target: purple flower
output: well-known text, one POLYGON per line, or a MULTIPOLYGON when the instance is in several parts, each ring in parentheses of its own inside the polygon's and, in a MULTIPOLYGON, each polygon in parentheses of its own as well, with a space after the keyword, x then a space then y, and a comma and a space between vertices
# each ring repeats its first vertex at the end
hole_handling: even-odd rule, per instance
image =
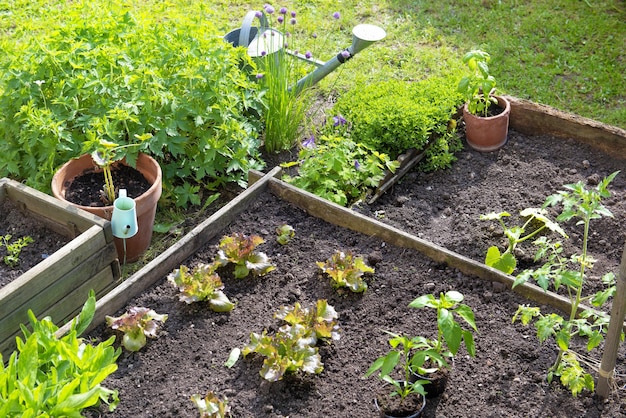
POLYGON ((261 51, 261 56, 264 56, 268 53, 266 51, 261 51))
POLYGON ((318 36, 317 33, 313 33, 312 36, 312 38, 317 39, 318 36))
POLYGON ((333 125, 334 127, 341 126, 345 125, 347 122, 345 118, 341 115, 336 115, 338 116, 333 116, 333 125))
POLYGON ((346 49, 341 52, 342 57, 347 59, 348 58, 351 56, 350 52, 346 49))
POLYGON ((291 18, 290 20, 290 24, 292 25, 295 25, 297 22, 295 18, 291 18))
POLYGON ((259 19, 261 19, 263 15, 261 11, 256 11, 255 13, 255 17, 259 19))
POLYGON ((257 79, 260 79, 264 77, 264 74, 260 73, 257 73, 256 76, 257 79))
POLYGON ((281 7, 279 11, 279 13, 283 15, 287 14, 287 8, 285 7, 281 7))
POLYGON ((332 16, 333 16, 334 19, 338 20, 341 16, 339 12, 334 12, 332 16))
POLYGON ((354 160, 354 166, 356 170, 360 170, 360 166, 361 166, 359 162, 356 160, 354 160))
POLYGON ((291 12, 291 17, 295 17, 294 18, 296 17, 296 12, 294 11, 291 12))
POLYGON ((315 139, 314 135, 311 135, 310 137, 306 139, 302 142, 302 146, 305 148, 314 148, 315 146, 315 139))
POLYGON ((281 16, 278 16, 277 19, 278 23, 282 23, 281 24, 284 22, 284 18, 281 14, 281 16))
POLYGON ((273 14, 275 10, 274 7, 268 4, 265 4, 264 8, 266 13, 271 14, 273 14))
POLYGON ((305 55, 305 59, 306 58, 308 59, 312 57, 312 53, 310 51, 306 51, 305 55))

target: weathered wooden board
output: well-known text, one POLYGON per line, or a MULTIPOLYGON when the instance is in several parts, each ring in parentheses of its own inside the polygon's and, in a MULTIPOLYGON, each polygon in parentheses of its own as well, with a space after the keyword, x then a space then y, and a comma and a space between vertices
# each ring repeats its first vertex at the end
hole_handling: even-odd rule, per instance
POLYGON ((56 323, 61 323, 75 316, 86 300, 90 289, 94 289, 99 297, 117 285, 121 275, 109 222, 89 213, 77 209, 41 192, 9 179, 0 179, 0 200, 9 199, 23 212, 24 216, 41 221, 50 229, 71 239, 70 242, 16 279, 0 289, 0 352, 5 358, 14 347, 15 337, 20 331, 19 323, 28 323, 27 313, 30 308, 37 317, 51 316, 56 323))

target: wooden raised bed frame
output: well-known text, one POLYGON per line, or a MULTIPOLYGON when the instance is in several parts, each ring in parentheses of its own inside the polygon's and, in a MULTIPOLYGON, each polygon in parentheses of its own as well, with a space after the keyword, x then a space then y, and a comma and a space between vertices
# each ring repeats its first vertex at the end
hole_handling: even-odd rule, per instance
POLYGON ((50 316, 55 323, 61 323, 75 316, 80 310, 92 288, 99 299, 120 282, 120 269, 111 229, 110 222, 84 211, 76 209, 61 201, 13 180, 2 178, 0 182, 0 202, 9 199, 15 203, 25 216, 42 222, 49 229, 59 234, 71 238, 70 242, 13 281, 0 289, 0 352, 5 360, 15 347, 15 335, 21 335, 19 323, 28 324, 27 312, 30 308, 38 318, 50 316))
MULTIPOLYGON (((448 264, 466 274, 485 280, 502 283, 511 290, 514 278, 490 267, 398 229, 330 202, 279 180, 281 169, 277 167, 266 174, 254 171, 249 172, 249 188, 195 228, 178 242, 149 263, 97 302, 94 320, 91 325, 92 329, 104 321, 105 315, 111 315, 122 309, 130 299, 170 273, 207 242, 218 234, 261 193, 268 192, 303 209, 311 215, 340 226, 371 236, 376 236, 396 246, 415 249, 437 262, 448 264)), ((511 102, 510 127, 520 132, 537 135, 545 134, 576 139, 599 148, 606 152, 618 152, 626 154, 626 131, 591 120, 568 114, 546 106, 507 96, 511 102)), ((568 313, 571 307, 569 299, 552 292, 547 292, 535 285, 527 283, 516 287, 512 290, 541 304, 547 304, 568 313)), ((64 332, 67 326, 59 331, 64 332)), ((589 307, 581 306, 581 310, 589 307)))

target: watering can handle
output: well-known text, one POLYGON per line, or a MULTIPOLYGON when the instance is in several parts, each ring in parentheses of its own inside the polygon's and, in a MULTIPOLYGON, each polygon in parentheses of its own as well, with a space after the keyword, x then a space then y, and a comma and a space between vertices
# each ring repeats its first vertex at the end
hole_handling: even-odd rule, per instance
MULTIPOLYGON (((238 46, 242 46, 247 47, 249 44, 250 31, 251 29, 253 20, 256 18, 257 12, 255 11, 249 11, 244 18, 240 32, 239 37, 239 41, 238 46)), ((264 12, 261 12, 261 16, 259 17, 260 23, 260 27, 259 32, 263 29, 268 27, 267 19, 264 12)))

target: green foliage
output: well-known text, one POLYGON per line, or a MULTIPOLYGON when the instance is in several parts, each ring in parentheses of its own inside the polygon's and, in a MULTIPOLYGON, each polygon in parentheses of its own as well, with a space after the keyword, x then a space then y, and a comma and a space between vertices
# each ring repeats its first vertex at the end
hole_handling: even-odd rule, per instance
POLYGON ((556 292, 564 286, 571 304, 571 310, 568 318, 564 318, 557 314, 543 314, 539 308, 523 305, 519 307, 512 320, 514 322, 519 319, 524 326, 533 322, 537 330, 537 338, 541 343, 552 337, 555 341, 559 351, 555 363, 548 369, 547 378, 550 383, 555 375, 560 377, 561 383, 571 391, 573 396, 577 396, 582 389, 594 390, 594 382, 592 376, 584 370, 579 361, 580 356, 569 347, 573 336, 587 338, 586 348, 589 352, 601 344, 608 329, 609 315, 603 312, 588 309, 577 315, 579 306, 587 300, 596 308, 600 308, 615 292, 615 277, 613 273, 607 273, 602 278, 605 289, 588 296, 583 296, 583 289, 585 285, 586 270, 593 268, 593 260, 587 252, 591 220, 614 216, 602 203, 602 199, 610 197, 608 186, 619 172, 615 172, 602 180, 595 188, 587 189, 583 182, 565 185, 563 190, 548 197, 543 207, 562 205, 561 213, 556 218, 556 222, 565 222, 578 218, 576 225, 583 225, 582 254, 575 254, 567 258, 562 255, 562 247, 560 243, 552 243, 544 236, 534 242, 538 248, 534 260, 548 259, 540 268, 525 270, 517 276, 514 286, 533 280, 545 290, 552 286, 556 292))
POLYGON ((3 262, 8 266, 12 268, 16 267, 20 263, 19 257, 23 248, 33 242, 33 238, 29 236, 25 236, 11 242, 12 236, 11 234, 7 234, 0 237, 0 249, 3 245, 6 249, 7 253, 3 258, 3 262))
POLYGON ((391 395, 397 395, 404 399, 409 395, 413 393, 418 393, 423 396, 427 395, 423 384, 428 384, 429 380, 412 380, 412 375, 419 369, 423 369, 422 367, 427 359, 440 359, 440 361, 445 362, 439 354, 433 350, 428 340, 420 336, 411 338, 401 335, 390 333, 391 337, 388 341, 391 348, 387 354, 376 359, 365 373, 365 378, 380 370, 378 377, 385 382, 391 384, 393 388, 391 395), (398 366, 402 380, 392 377, 391 374, 398 366))
POLYGON ((398 167, 399 163, 391 160, 388 156, 360 143, 356 142, 351 138, 331 135, 321 137, 316 144, 313 139, 307 140, 299 153, 298 162, 286 164, 285 166, 290 166, 298 164, 298 174, 292 177, 286 174, 282 180, 343 206, 349 206, 364 198, 369 190, 377 187, 386 174, 386 170, 393 172, 398 167))
POLYGON ((113 411, 119 401, 117 392, 101 386, 103 380, 117 369, 116 360, 121 352, 112 347, 115 337, 95 345, 88 344, 78 337, 87 327, 92 320, 95 310, 95 297, 93 290, 82 309, 78 320, 73 320, 68 333, 61 337, 57 337, 58 327, 54 325, 49 317, 38 320, 31 310, 27 311, 32 332, 25 325, 21 325, 25 340, 16 337, 17 351, 13 352, 6 363, 0 356, 0 416, 9 418, 36 417, 80 417, 83 409, 106 402, 113 411))
POLYGON ((148 308, 135 306, 129 308, 124 314, 118 317, 105 316, 107 326, 124 333, 122 340, 122 345, 129 351, 134 352, 139 350, 145 346, 147 341, 145 337, 156 338, 160 327, 167 319, 169 315, 163 314, 158 314, 153 310, 148 308))
POLYGON ((229 236, 224 236, 221 240, 218 246, 218 254, 215 262, 221 265, 227 265, 229 262, 235 264, 234 278, 246 278, 252 271, 252 274, 262 276, 275 269, 265 253, 256 251, 256 247, 265 242, 260 236, 256 235, 247 236, 240 233, 235 233, 229 236))
POLYGON ((326 300, 318 300, 314 308, 302 308, 297 301, 293 307, 283 307, 274 316, 283 320, 286 324, 282 325, 275 334, 271 335, 265 329, 262 334, 254 333, 250 334, 250 343, 241 350, 244 357, 252 353, 256 353, 265 357, 260 373, 263 378, 269 381, 281 380, 285 373, 294 373, 301 371, 307 373, 320 374, 323 370, 323 364, 316 345, 319 339, 339 339, 337 320, 338 314, 326 300))
MULTIPOLYGON (((168 8, 166 25, 148 9, 130 8, 119 2, 85 2, 68 9, 60 24, 50 22, 49 28, 18 43, 3 39, 0 67, 4 74, 0 83, 0 134, 4 139, 0 145, 0 175, 26 179, 31 186, 48 189, 53 172, 60 164, 81 154, 83 143, 94 137, 124 146, 146 136, 141 149, 156 157, 163 169, 165 194, 171 194, 175 185, 196 182, 212 188, 229 181, 243 183, 249 168, 260 168, 257 133, 260 126, 249 113, 261 109, 260 93, 256 85, 240 67, 249 60, 245 52, 224 43, 218 30, 200 14, 179 12, 168 8)), ((126 160, 133 166, 134 160, 130 154, 126 160)))
POLYGON ((346 287, 355 292, 363 292, 367 290, 367 285, 362 276, 366 273, 374 273, 374 269, 366 264, 362 257, 353 255, 350 251, 346 252, 338 250, 325 262, 316 262, 317 266, 326 274, 330 277, 334 288, 346 287))
POLYGON ((508 247, 502 254, 497 246, 493 246, 488 249, 485 260, 485 264, 489 266, 497 269, 507 274, 511 274, 515 270, 517 263, 515 256, 514 251, 518 244, 536 236, 547 228, 552 231, 558 233, 567 238, 567 235, 558 223, 549 219, 547 210, 538 208, 526 208, 520 212, 520 216, 526 220, 522 226, 507 227, 503 218, 511 216, 507 211, 497 213, 493 212, 485 215, 481 215, 479 219, 488 221, 497 220, 501 226, 508 241, 508 247))
POLYGON ((473 334, 477 329, 475 322, 474 313, 470 307, 462 303, 464 297, 460 292, 451 290, 445 293, 441 292, 438 299, 431 295, 424 295, 417 298, 410 303, 408 307, 417 308, 424 308, 426 307, 435 309, 437 313, 437 339, 433 347, 434 351, 442 356, 449 357, 455 356, 463 341, 469 355, 474 357, 476 352, 473 334), (463 320, 471 329, 463 329, 462 325, 454 318, 456 316, 463 320))
POLYGON ((230 406, 228 406, 228 400, 225 396, 223 399, 219 399, 217 395, 210 390, 204 398, 197 394, 192 395, 191 400, 197 408, 200 414, 200 418, 225 418, 230 416, 230 406))
POLYGON ((276 228, 277 240, 278 243, 282 245, 286 245, 295 235, 295 231, 293 227, 287 224, 285 224, 276 228))
POLYGON ((465 98, 468 107, 468 111, 472 114, 485 117, 488 116, 489 107, 493 104, 497 104, 497 99, 491 95, 495 93, 496 85, 496 78, 490 74, 488 64, 491 58, 488 53, 480 50, 471 50, 463 56, 463 61, 468 67, 470 74, 462 78, 459 82, 457 89, 465 98))
POLYGON ((222 282, 216 271, 220 264, 215 262, 211 264, 199 264, 190 272, 188 267, 182 265, 167 276, 168 281, 180 291, 179 299, 188 304, 195 302, 207 300, 211 309, 217 312, 230 312, 235 306, 222 291, 224 287, 222 282))
POLYGON ((351 133, 353 140, 394 158, 410 149, 426 150, 426 156, 420 164, 420 170, 431 171, 449 167, 455 159, 453 153, 461 149, 463 145, 455 131, 456 125, 453 116, 461 102, 461 97, 455 90, 455 80, 450 76, 445 77, 433 77, 415 82, 393 80, 378 82, 352 89, 340 97, 334 107, 333 111, 343 116, 352 123, 351 133))

